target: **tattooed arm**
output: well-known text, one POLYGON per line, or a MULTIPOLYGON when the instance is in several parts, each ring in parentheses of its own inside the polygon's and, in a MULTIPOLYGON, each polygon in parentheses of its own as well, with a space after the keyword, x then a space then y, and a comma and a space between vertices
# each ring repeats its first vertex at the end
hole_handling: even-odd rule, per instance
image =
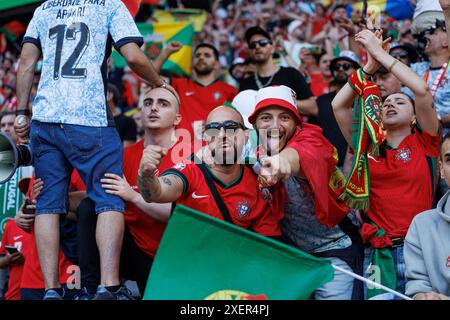
POLYGON ((159 178, 155 176, 149 177, 138 175, 138 186, 140 191, 143 198, 146 202, 153 202, 162 203, 173 202, 177 200, 182 194, 184 185, 182 180, 177 176, 173 174, 169 174, 159 178))

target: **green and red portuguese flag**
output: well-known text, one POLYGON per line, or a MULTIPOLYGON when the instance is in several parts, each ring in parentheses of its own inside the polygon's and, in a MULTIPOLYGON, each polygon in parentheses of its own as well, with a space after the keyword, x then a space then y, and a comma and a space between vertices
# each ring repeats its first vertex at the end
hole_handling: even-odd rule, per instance
POLYGON ((244 300, 267 299, 274 300, 285 299, 289 300, 308 299, 314 290, 332 279, 334 271, 328 260, 316 258, 297 249, 206 215, 183 206, 177 206, 169 222, 154 260, 144 296, 144 300, 244 300))
POLYGON ((19 188, 19 182, 22 178, 22 170, 17 170, 10 180, 3 184, 0 184, 0 242, 7 221, 15 216, 17 212, 20 208, 24 200, 24 196, 19 188))

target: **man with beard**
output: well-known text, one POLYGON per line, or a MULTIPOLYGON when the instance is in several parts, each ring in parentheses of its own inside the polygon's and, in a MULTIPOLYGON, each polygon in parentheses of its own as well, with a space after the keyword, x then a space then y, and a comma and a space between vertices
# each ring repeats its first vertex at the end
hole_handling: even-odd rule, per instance
POLYGON ((224 220, 243 228, 251 230, 265 236, 276 237, 280 236, 278 220, 282 218, 282 212, 278 206, 279 202, 275 200, 268 205, 259 189, 256 175, 246 166, 239 163, 246 138, 244 123, 242 116, 233 108, 225 106, 219 106, 209 113, 205 127, 204 135, 208 148, 214 159, 214 165, 209 166, 197 160, 180 162, 162 173, 159 179, 155 174, 162 158, 166 154, 166 149, 156 146, 148 146, 144 151, 139 171, 138 180, 139 188, 144 199, 148 202, 156 202, 160 203, 175 202, 199 211, 218 219, 224 220))
MULTIPOLYGON (((442 125, 445 129, 444 133, 447 133, 450 127, 450 69, 449 62, 450 58, 449 43, 447 36, 448 32, 444 20, 436 20, 434 24, 421 33, 426 40, 426 44, 424 52, 428 57, 429 61, 412 64, 411 67, 418 75, 426 81, 433 97, 438 116, 442 125)), ((450 3, 447 1, 441 1, 441 5, 447 18, 450 14, 450 3)), ((414 96, 410 90, 404 91, 410 96, 414 96)))
POLYGON ((227 101, 231 101, 237 92, 235 88, 222 81, 218 81, 216 77, 216 72, 220 67, 218 59, 220 54, 215 47, 206 43, 202 43, 197 46, 194 52, 193 63, 195 74, 192 79, 180 78, 173 78, 171 83, 178 93, 180 97, 180 112, 182 120, 177 129, 182 128, 188 130, 193 139, 201 139, 201 131, 202 125, 208 114, 215 106, 220 105, 227 101))
MULTIPOLYGON (((322 257, 347 270, 362 274, 362 258, 361 241, 358 232, 347 216, 348 208, 337 199, 340 193, 339 180, 343 178, 335 166, 337 161, 333 155, 335 149, 323 136, 320 127, 302 122, 298 112, 290 89, 285 86, 273 86, 258 90, 256 97, 254 110, 248 120, 258 132, 260 147, 266 151, 269 157, 259 159, 261 164, 260 177, 273 192, 280 188, 285 188, 286 194, 283 211, 284 216, 280 223, 282 234, 282 241, 318 257, 322 257)), ((362 287, 360 283, 344 273, 335 272, 334 279, 315 291, 312 298, 318 300, 347 300, 362 298, 362 287)))
POLYGON ((334 98, 336 94, 346 83, 349 77, 355 70, 359 68, 359 60, 355 54, 351 51, 342 51, 339 56, 331 61, 330 66, 330 70, 333 77, 332 83, 336 90, 317 97, 318 113, 318 121, 319 125, 323 130, 323 134, 337 149, 339 158, 338 167, 342 167, 344 164, 345 157, 347 150, 347 144, 344 137, 341 132, 335 118, 332 107, 331 102, 334 98))
POLYGON ((266 87, 276 85, 284 85, 289 87, 296 93, 297 99, 297 103, 299 110, 302 115, 313 116, 317 116, 317 105, 312 93, 305 79, 298 70, 291 67, 280 67, 276 66, 272 58, 275 51, 275 47, 269 34, 262 28, 256 26, 248 29, 245 34, 245 38, 248 44, 250 57, 256 65, 256 71, 253 77, 246 78, 240 83, 239 91, 250 89, 257 90, 266 87))

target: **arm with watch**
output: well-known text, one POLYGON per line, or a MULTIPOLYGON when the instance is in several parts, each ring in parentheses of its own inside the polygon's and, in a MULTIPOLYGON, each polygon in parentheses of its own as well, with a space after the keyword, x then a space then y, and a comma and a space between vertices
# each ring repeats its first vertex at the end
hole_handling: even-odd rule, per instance
POLYGON ((17 117, 16 117, 14 126, 17 136, 23 141, 28 141, 30 127, 29 118, 31 113, 29 107, 29 98, 32 86, 36 64, 42 52, 33 44, 29 43, 25 43, 22 48, 17 75, 17 95, 18 103, 16 113, 17 117))

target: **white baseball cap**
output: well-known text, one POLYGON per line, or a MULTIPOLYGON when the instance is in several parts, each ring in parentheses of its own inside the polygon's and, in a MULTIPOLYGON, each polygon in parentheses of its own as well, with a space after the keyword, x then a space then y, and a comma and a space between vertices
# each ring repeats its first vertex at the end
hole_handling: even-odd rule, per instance
POLYGON ((248 120, 248 118, 255 108, 257 91, 249 89, 250 90, 245 90, 240 92, 236 95, 231 103, 236 109, 240 112, 244 119, 245 125, 247 128, 251 128, 252 126, 248 120))

